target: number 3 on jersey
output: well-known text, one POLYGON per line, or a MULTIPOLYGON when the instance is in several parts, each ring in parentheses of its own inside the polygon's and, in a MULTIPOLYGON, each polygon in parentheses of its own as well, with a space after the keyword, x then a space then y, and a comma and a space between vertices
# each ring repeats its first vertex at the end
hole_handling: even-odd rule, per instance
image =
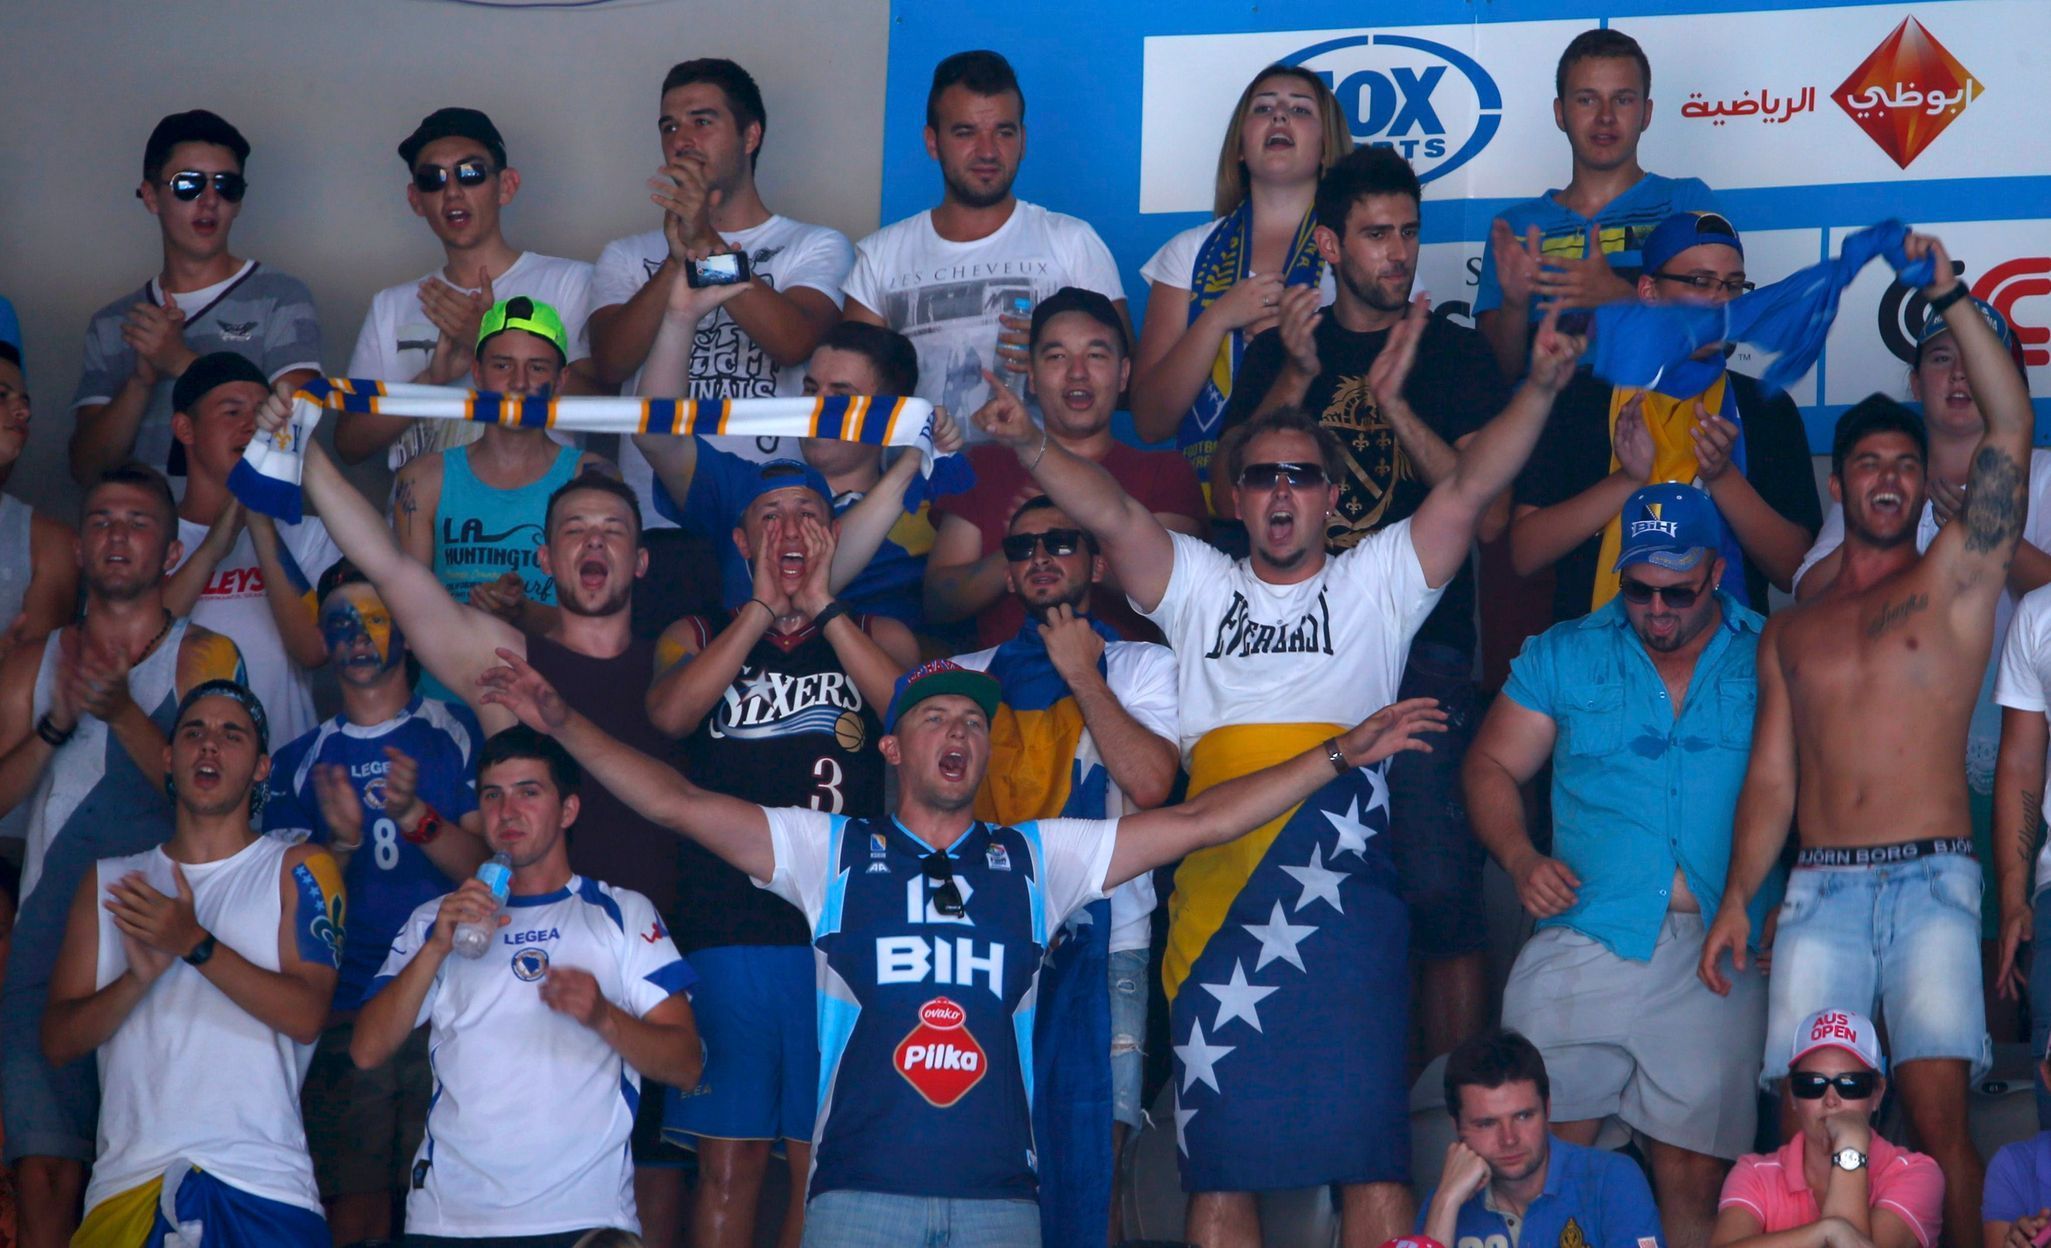
POLYGON ((812 809, 831 814, 843 813, 844 799, 841 787, 845 778, 843 770, 839 762, 831 756, 820 756, 812 766, 812 775, 818 782, 818 791, 811 796, 810 803, 812 809))

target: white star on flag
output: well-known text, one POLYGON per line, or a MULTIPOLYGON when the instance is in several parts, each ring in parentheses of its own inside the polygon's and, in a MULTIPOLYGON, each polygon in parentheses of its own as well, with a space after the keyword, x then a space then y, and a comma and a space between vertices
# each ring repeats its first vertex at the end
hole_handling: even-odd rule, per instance
POLYGON ((1313 925, 1293 925, 1286 922, 1281 901, 1277 900, 1273 905, 1270 920, 1263 925, 1245 924, 1240 925, 1261 943, 1261 953, 1256 964, 1256 972, 1277 959, 1286 960, 1300 970, 1306 969, 1297 948, 1299 943, 1318 929, 1313 925))
POLYGON ((1280 869, 1303 885, 1303 892, 1293 908, 1293 912, 1302 910, 1313 901, 1326 900, 1335 910, 1344 913, 1339 891, 1339 885, 1345 876, 1324 866, 1321 846, 1314 844, 1311 859, 1307 865, 1300 867, 1284 865, 1280 869))
POLYGON ((1179 1150, 1185 1157, 1188 1152, 1186 1140, 1186 1126, 1198 1111, 1181 1107, 1179 1091, 1175 1098, 1174 1116, 1179 1150))
POLYGON ((1258 1032, 1263 1030, 1256 1008, 1259 1002, 1278 991, 1279 987, 1253 985, 1247 981, 1241 961, 1235 960, 1229 984, 1202 983, 1197 986, 1213 995, 1219 1002, 1218 1014, 1214 1024, 1214 1034, 1221 1032, 1226 1024, 1235 1018, 1245 1020, 1258 1032))
POLYGON ((1368 814, 1378 809, 1386 811, 1389 807, 1389 796, 1384 769, 1378 765, 1359 769, 1365 774, 1371 789, 1371 796, 1366 809, 1368 814))
POLYGON ((1216 1091, 1221 1091, 1214 1070, 1216 1061, 1233 1051, 1236 1046, 1225 1046, 1208 1044, 1202 1034, 1199 1020, 1192 1020, 1191 1037, 1189 1043, 1173 1046, 1174 1053, 1183 1064, 1183 1080, 1181 1091, 1186 1092, 1198 1081, 1206 1083, 1216 1091))
MULTIPOLYGON (((1361 813, 1357 799, 1351 799, 1344 815, 1330 810, 1320 812, 1338 832, 1338 842, 1334 852, 1334 858, 1346 852, 1354 852, 1364 859, 1367 840, 1377 834, 1378 830, 1361 823, 1359 817, 1361 813)), ((1380 799, 1386 804, 1385 793, 1380 799)))

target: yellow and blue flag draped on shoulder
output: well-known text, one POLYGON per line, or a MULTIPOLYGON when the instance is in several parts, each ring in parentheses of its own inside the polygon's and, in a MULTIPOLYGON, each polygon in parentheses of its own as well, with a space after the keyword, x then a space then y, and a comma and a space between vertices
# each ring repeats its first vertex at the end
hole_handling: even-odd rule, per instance
MULTIPOLYGON (((1114 1160, 1111 1150, 1112 1093, 1108 944, 1110 933, 1109 901, 1099 901, 1078 912, 1050 942, 1041 974, 1035 1023, 1033 1127, 1038 1150, 1043 1248, 1093 1248, 1106 1242, 1114 1160)), ((991 723, 991 759, 974 807, 978 819, 1010 824, 1051 817, 1108 818, 1120 812, 1108 810, 1109 776, 1068 685, 1052 665, 1036 622, 1029 619, 1017 636, 992 651, 987 671, 999 681, 1003 698, 991 723)), ((1088 623, 1110 645, 1120 641, 1104 624, 1089 618, 1088 623)))
POLYGON ((245 1192, 187 1162, 176 1163, 164 1174, 106 1198, 88 1210, 70 1242, 77 1248, 173 1248, 202 1243, 208 1248, 325 1248, 332 1242, 324 1220, 313 1211, 245 1192))
POLYGON ((230 475, 229 488, 247 507, 293 523, 304 517, 300 489, 304 448, 326 410, 363 412, 422 419, 461 420, 574 433, 814 437, 918 449, 928 475, 934 470, 931 403, 914 397, 852 396, 707 400, 630 397, 515 397, 451 388, 350 379, 315 378, 296 392, 294 412, 286 426, 273 436, 253 438, 230 475))

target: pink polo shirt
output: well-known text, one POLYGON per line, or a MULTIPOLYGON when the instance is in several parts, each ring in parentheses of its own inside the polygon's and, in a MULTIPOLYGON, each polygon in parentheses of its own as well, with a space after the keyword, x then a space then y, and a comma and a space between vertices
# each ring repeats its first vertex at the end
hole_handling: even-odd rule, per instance
MULTIPOLYGON (((1776 1153, 1740 1156, 1724 1181, 1718 1208, 1743 1207, 1759 1219, 1764 1234, 1800 1228, 1820 1219, 1818 1202, 1805 1180, 1803 1164, 1805 1136, 1798 1133, 1776 1153)), ((1945 1179, 1933 1158, 1897 1147, 1876 1135, 1869 1146, 1869 1208, 1889 1210, 1909 1227, 1921 1248, 1931 1248, 1941 1223, 1945 1179)))

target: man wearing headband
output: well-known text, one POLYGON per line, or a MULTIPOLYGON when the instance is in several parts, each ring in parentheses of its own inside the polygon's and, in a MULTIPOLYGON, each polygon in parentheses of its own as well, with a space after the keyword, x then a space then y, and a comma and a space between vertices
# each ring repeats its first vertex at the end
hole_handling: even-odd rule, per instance
MULTIPOLYGON (((1935 1248, 1944 1212, 1946 1177, 1929 1156, 1897 1147, 1874 1130, 1872 1122, 1887 1087, 1886 1062, 1874 1022, 1854 1009, 1828 1008, 1809 1015, 1793 1032, 1783 1103, 1797 1130, 1777 1152, 1739 1157, 1722 1187, 1713 1248, 1935 1248)), ((1977 1209, 1981 1194, 1977 1188, 1966 1195, 1977 1209)))
MULTIPOLYGON (((917 642, 899 621, 853 613, 829 588, 837 527, 825 478, 801 461, 777 460, 755 466, 728 539, 752 568, 751 596, 726 618, 686 617, 665 632, 657 654, 661 674, 647 693, 650 718, 663 733, 685 739, 685 768, 719 793, 768 806, 805 806, 828 812, 877 809, 884 800, 884 763, 875 746, 894 681, 918 660, 917 642)), ((802 1198, 819 1085, 809 923, 790 902, 752 886, 745 874, 695 843, 685 843, 675 939, 704 981, 694 1001, 709 1054, 704 1088, 673 1099, 665 1118, 665 1134, 693 1142, 703 1173, 694 1223, 706 1235, 730 1235, 753 1226, 756 1198, 775 1142, 785 1142, 795 1198, 788 1219, 803 1220, 802 1198)))
MULTIPOLYGON (((553 493, 585 471, 614 471, 610 461, 554 440, 547 429, 487 424, 476 441, 419 454, 401 469, 393 490, 393 527, 408 554, 432 568, 453 597, 490 613, 529 633, 546 633, 556 617, 556 580, 538 568, 540 520, 553 493)), ((522 295, 491 305, 479 323, 470 372, 471 383, 478 391, 544 399, 556 393, 567 373, 570 340, 563 319, 551 305, 522 295)), ((431 680, 422 691, 438 699, 454 696, 431 680)))
MULTIPOLYGON (((1616 592, 1615 558, 1621 537, 1617 520, 1625 500, 1646 484, 1699 485, 1714 503, 1721 522, 1720 554, 1731 570, 1729 589, 1736 603, 1764 612, 1770 587, 1788 589, 1820 518, 1805 429, 1795 405, 1786 394, 1766 396, 1755 379, 1724 368, 1721 343, 1701 359, 1708 368, 1673 394, 1609 386, 1590 375, 1579 376, 1563 393, 1552 421, 1516 484, 1511 540, 1513 562, 1522 576, 1553 567, 1553 619, 1571 620, 1603 606, 1616 592)), ((1719 306, 1750 288, 1742 242, 1727 218, 1713 212, 1681 212, 1668 217, 1644 239, 1635 296, 1642 302, 1719 306)))
POLYGON ((263 836, 251 822, 271 767, 262 703, 241 684, 216 680, 200 685, 182 699, 159 763, 175 806, 175 831, 161 847, 100 861, 77 890, 42 1029, 42 1049, 57 1063, 96 1053, 103 1081, 98 1147, 75 1245, 81 1248, 134 1248, 197 1222, 209 1244, 324 1248, 330 1241, 299 1116, 299 1091, 308 1055, 325 1022, 343 950, 344 900, 339 867, 323 848, 263 836))
MULTIPOLYGON (((589 355, 585 326, 593 267, 588 263, 513 248, 503 233, 501 214, 521 189, 521 173, 509 164, 503 137, 486 113, 466 107, 443 107, 427 115, 396 149, 409 172, 405 198, 413 214, 423 219, 443 249, 444 265, 420 279, 386 288, 374 296, 349 362, 348 377, 439 385, 463 385, 472 375, 483 317, 498 302, 523 296, 554 309, 562 324, 566 364, 575 366, 589 355)), ((388 466, 395 471, 428 450, 466 444, 480 437, 480 426, 469 422, 419 421, 373 413, 344 412, 337 421, 334 445, 345 462, 356 463, 389 446, 388 466)))
POLYGON ((1896 1087, 1916 1138, 1945 1171, 1944 1240, 1968 1244, 1977 1233, 1982 1165, 1965 1123, 1969 1081, 1992 1061, 1981 975, 1981 868, 1974 859, 1967 777, 1960 763, 1995 637, 1997 612, 2024 529, 2033 411, 2024 379, 1936 239, 1911 233, 1904 246, 1911 260, 1930 257, 1936 276, 1921 294, 1949 326, 1986 425, 1965 483, 1965 506, 1920 554, 1914 538, 1928 487, 1925 423, 1893 401, 1874 395, 1839 419, 1829 492, 1844 510, 1846 536, 1840 569, 1828 587, 1771 619, 1760 637, 1753 751, 1737 808, 1726 887, 1697 970, 1716 992, 1729 989, 1723 958, 1743 970, 1755 934, 1748 912, 1798 821, 1801 844, 1774 936, 1764 1078, 1779 1079, 1783 1049, 1798 1020, 1825 1006, 1877 1007, 1888 1020, 1896 1087))
POLYGON ((72 404, 76 416, 69 454, 73 479, 83 486, 130 456, 170 474, 177 489, 185 476, 184 449, 172 440, 172 387, 194 360, 211 352, 231 351, 249 360, 266 380, 302 384, 320 373, 320 335, 311 296, 299 279, 229 252, 230 235, 248 186, 244 176, 250 145, 233 125, 206 109, 168 115, 153 130, 144 151, 142 181, 134 194, 157 220, 162 242, 162 269, 141 288, 114 301, 93 314, 86 333, 82 370, 72 404))
POLYGON ((28 817, 20 909, 0 1003, 0 1110, 5 1116, 7 1161, 14 1169, 22 1229, 29 1242, 62 1243, 70 1236, 93 1149, 98 1087, 93 1065, 84 1060, 53 1066, 44 1058, 37 1031, 72 896, 96 859, 141 851, 162 842, 173 828, 162 786, 162 753, 180 696, 212 678, 247 680, 241 657, 232 640, 173 614, 164 603, 166 569, 180 557, 174 499, 161 473, 136 463, 105 473, 85 496, 75 556, 85 593, 83 617, 34 646, 18 646, 0 666, 0 723, 11 726, 0 739, 0 808, 23 809, 28 817))
MULTIPOLYGON (((1757 682, 1755 658, 1763 619, 1726 593, 1721 522, 1711 498, 1690 485, 1666 484, 1640 488, 1623 507, 1619 597, 1585 618, 1561 623, 1526 642, 1466 761, 1467 803, 1477 836, 1508 872, 1538 929, 1517 957, 1504 991, 1503 1023, 1530 1038, 1557 1082, 1550 1108, 1553 1135, 1591 1146, 1608 1119, 1617 1118, 1646 1144, 1669 1248, 1706 1248, 1724 1170, 1754 1139, 1756 1093, 1766 1016, 1766 978, 1755 970, 1737 976, 1729 999, 1712 994, 1692 973, 1727 880, 1731 817, 1747 765, 1757 682), (1520 790, 1550 762, 1553 841, 1546 855, 1532 844, 1520 790)), ((1752 899, 1755 931, 1778 896, 1778 879, 1752 899)))
POLYGON ((609 738, 568 707, 543 677, 511 651, 499 652, 507 665, 487 675, 489 700, 555 737, 601 781, 803 911, 814 935, 823 1088, 831 1092, 815 1130, 805 1242, 815 1248, 848 1248, 880 1242, 934 1242, 944 1235, 985 1248, 1033 1248, 1041 1243, 1030 1113, 1033 1059, 1030 1019, 1048 938, 1074 912, 1130 878, 1203 845, 1223 845, 1286 810, 1342 771, 1373 765, 1401 749, 1423 749, 1444 718, 1427 700, 1398 704, 1255 776, 1219 786, 1183 804, 1109 821, 1056 818, 1000 826, 977 818, 972 809, 991 759, 991 721, 1002 693, 996 679, 940 659, 898 678, 879 747, 899 780, 896 811, 862 815, 801 808, 766 808, 700 789, 676 771, 609 738))
POLYGON ((291 740, 315 725, 311 673, 326 661, 326 647, 317 625, 314 585, 341 555, 320 518, 309 515, 298 523, 281 522, 246 508, 228 491, 227 478, 254 434, 256 413, 270 393, 261 370, 240 355, 224 351, 200 357, 173 387, 173 432, 187 455, 188 478, 179 511, 179 535, 187 557, 175 569, 166 593, 172 610, 235 640, 248 664, 250 685, 264 701, 283 740, 291 740))

